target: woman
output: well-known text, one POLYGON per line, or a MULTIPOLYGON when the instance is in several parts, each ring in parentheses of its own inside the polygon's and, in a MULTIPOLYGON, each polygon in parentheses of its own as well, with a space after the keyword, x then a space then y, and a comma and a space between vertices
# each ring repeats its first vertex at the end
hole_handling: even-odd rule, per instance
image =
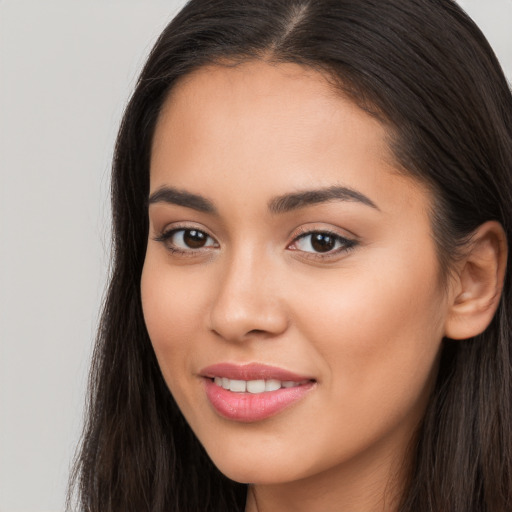
POLYGON ((512 97, 492 50, 473 22, 451 0, 191 0, 165 30, 154 47, 127 108, 118 139, 113 175, 114 265, 92 369, 90 408, 76 475, 82 509, 89 511, 396 511, 505 512, 512 508, 510 279, 506 272, 512 215, 512 97))

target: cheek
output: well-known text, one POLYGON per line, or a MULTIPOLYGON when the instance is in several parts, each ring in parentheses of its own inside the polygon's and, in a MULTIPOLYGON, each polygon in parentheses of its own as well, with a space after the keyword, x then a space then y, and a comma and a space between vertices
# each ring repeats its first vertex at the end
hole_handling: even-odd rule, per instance
POLYGON ((313 341, 324 366, 325 385, 329 387, 339 403, 350 404, 350 408, 361 411, 361 418, 368 419, 368 413, 375 420, 379 411, 384 415, 404 415, 419 401, 423 401, 432 379, 443 334, 445 300, 442 291, 431 277, 436 275, 433 258, 408 267, 407 263, 388 265, 385 273, 362 268, 358 273, 348 272, 338 280, 335 286, 327 280, 319 285, 315 294, 309 286, 307 294, 295 292, 297 316, 296 320, 305 338, 313 341))
POLYGON ((150 339, 163 374, 169 386, 189 367, 190 356, 197 342, 197 332, 200 328, 198 320, 204 318, 204 297, 201 293, 201 287, 195 286, 196 281, 194 277, 182 272, 174 272, 167 266, 160 263, 149 253, 146 259, 141 279, 141 291, 143 314, 150 339))

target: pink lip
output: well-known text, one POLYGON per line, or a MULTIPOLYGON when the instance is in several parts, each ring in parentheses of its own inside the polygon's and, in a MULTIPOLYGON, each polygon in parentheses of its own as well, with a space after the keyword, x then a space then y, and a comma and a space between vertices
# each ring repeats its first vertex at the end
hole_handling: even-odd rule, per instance
POLYGON ((263 420, 279 413, 304 397, 316 384, 314 380, 306 376, 302 376, 280 368, 255 363, 244 365, 238 365, 227 363, 221 363, 204 368, 200 373, 204 381, 206 396, 216 411, 222 416, 228 419, 241 422, 254 422, 263 420), (282 381, 291 381, 301 383, 297 386, 258 394, 233 392, 216 385, 213 381, 213 377, 223 377, 231 379, 244 380, 274 379, 282 381))
POLYGON ((220 363, 206 367, 199 372, 201 376, 210 378, 219 377, 223 377, 231 379, 247 380, 270 379, 274 379, 282 381, 287 381, 300 382, 308 380, 315 380, 311 377, 307 376, 302 376, 284 369, 263 364, 255 363, 240 365, 229 363, 220 363))

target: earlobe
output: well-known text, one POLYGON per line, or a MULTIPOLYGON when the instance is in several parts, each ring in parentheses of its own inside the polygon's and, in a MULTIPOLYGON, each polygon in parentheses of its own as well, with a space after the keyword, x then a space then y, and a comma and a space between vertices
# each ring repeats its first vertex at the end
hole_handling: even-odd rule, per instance
POLYGON ((465 256, 459 263, 457 272, 455 276, 456 285, 452 288, 453 295, 445 326, 445 337, 453 339, 465 339, 473 337, 484 331, 492 320, 499 303, 504 280, 507 260, 507 245, 506 236, 501 224, 495 221, 490 221, 481 225, 473 234, 466 250, 465 256))

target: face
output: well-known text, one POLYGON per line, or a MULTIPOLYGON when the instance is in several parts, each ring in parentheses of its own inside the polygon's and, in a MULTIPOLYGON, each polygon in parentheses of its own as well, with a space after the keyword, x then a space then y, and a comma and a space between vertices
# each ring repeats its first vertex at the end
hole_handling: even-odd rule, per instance
POLYGON ((189 424, 219 469, 232 479, 243 482, 277 484, 359 469, 371 472, 402 456, 425 410, 443 334, 448 302, 441 284, 429 217, 430 195, 422 185, 398 173, 386 141, 388 133, 380 123, 334 91, 319 73, 291 64, 272 65, 256 61, 234 67, 210 66, 183 79, 166 101, 155 131, 150 170, 149 237, 141 284, 143 308, 147 328, 165 380, 189 424))

